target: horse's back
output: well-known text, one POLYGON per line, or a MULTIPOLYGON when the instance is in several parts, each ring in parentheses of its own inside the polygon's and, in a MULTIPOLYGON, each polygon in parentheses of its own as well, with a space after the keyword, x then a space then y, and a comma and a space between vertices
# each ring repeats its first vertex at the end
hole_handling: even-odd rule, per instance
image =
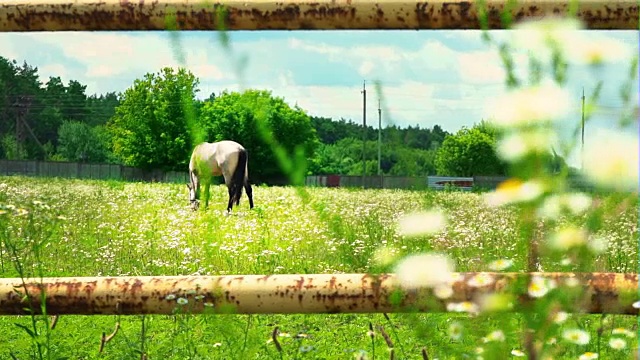
POLYGON ((224 140, 214 143, 204 142, 196 146, 192 158, 192 162, 194 156, 197 155, 200 161, 206 163, 210 168, 213 175, 222 175, 222 173, 225 168, 230 171, 236 167, 239 152, 245 151, 245 148, 240 144, 234 141, 228 140, 224 140))

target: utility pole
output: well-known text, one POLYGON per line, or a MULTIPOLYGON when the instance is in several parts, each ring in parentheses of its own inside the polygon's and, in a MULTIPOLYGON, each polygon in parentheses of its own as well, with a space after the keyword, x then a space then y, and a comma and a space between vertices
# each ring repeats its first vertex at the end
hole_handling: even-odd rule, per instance
POLYGON ((585 121, 585 101, 584 88, 583 86, 582 97, 582 106, 581 133, 581 170, 585 169, 584 168, 584 141, 585 121))
POLYGON ((363 133, 362 138, 363 138, 362 161, 363 166, 362 179, 362 187, 364 188, 365 187, 366 165, 365 153, 366 147, 366 79, 363 83, 363 89, 361 93, 363 94, 363 133))
POLYGON ((381 125, 381 113, 380 98, 378 98, 378 120, 379 125, 378 130, 378 175, 381 176, 381 125))

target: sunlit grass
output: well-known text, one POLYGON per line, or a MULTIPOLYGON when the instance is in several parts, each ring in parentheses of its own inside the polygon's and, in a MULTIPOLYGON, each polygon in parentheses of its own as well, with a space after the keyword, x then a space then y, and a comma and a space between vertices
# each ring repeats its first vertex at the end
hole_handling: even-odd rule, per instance
MULTIPOLYGON (((2 177, 0 199, 3 244, 1 257, 1 277, 19 277, 7 251, 7 244, 15 244, 26 276, 220 275, 227 274, 327 273, 392 271, 392 265, 407 255, 431 251, 448 254, 455 263, 456 271, 491 271, 497 260, 508 261, 511 271, 525 271, 527 256, 517 234, 517 218, 512 207, 490 208, 482 202, 482 195, 473 193, 385 190, 308 189, 311 203, 305 205, 293 187, 254 187, 255 209, 249 212, 245 197, 231 216, 224 216, 227 189, 222 186, 212 188, 212 200, 207 211, 191 212, 184 184, 153 184, 12 177, 2 177), (428 236, 400 237, 397 226, 401 216, 427 208, 446 209, 448 220, 444 230, 428 236), (321 205, 335 223, 324 223, 311 205, 321 205), (382 247, 392 262, 380 265, 375 254, 382 247), (31 244, 40 244, 39 262, 35 263, 31 244)), ((140 358, 139 350, 151 358, 182 359, 298 358, 325 359, 350 358, 364 352, 371 358, 389 359, 389 348, 377 327, 381 325, 393 343, 395 358, 419 358, 423 347, 431 358, 450 359, 481 352, 485 359, 503 359, 514 350, 523 351, 522 316, 515 314, 472 316, 452 313, 446 314, 389 314, 389 321, 381 314, 341 315, 243 315, 109 316, 62 316, 51 334, 52 353, 74 359, 102 358, 107 359, 140 358), (122 328, 99 355, 101 333, 111 334, 118 320, 122 328), (457 322, 463 334, 453 340, 449 334, 450 324, 457 322), (277 325, 281 334, 277 335, 282 354, 270 340, 277 325), (370 321, 374 329, 373 343, 368 333, 370 321)), ((608 249, 595 257, 588 271, 634 272, 637 267, 637 199, 631 196, 625 200, 600 195, 597 204, 607 210, 600 235, 610 240, 608 249)), ((601 358, 626 359, 637 345, 637 337, 611 334, 618 327, 636 334, 633 317, 571 315, 557 330, 579 327, 589 332, 591 340, 588 345, 573 345, 563 340, 559 331, 556 340, 562 345, 554 358, 577 358, 586 351, 599 352, 601 358), (609 344, 616 337, 627 341, 623 350, 618 339, 609 344)), ((1 358, 9 358, 10 351, 20 359, 29 358, 35 349, 28 335, 13 323, 30 324, 29 317, 0 317, 1 358)), ((573 271, 573 264, 550 258, 541 260, 545 271, 573 271)), ((572 219, 559 218, 547 231, 572 219)))

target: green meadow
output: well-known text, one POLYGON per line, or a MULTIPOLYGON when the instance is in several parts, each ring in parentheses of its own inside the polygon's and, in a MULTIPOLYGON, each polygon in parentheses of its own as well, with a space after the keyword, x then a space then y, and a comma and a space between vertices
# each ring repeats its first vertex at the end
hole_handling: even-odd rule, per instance
MULTIPOLYGON (((435 251, 447 254, 455 261, 455 271, 490 271, 487 264, 505 258, 514 263, 507 271, 526 271, 527 247, 519 233, 516 207, 487 208, 480 193, 386 190, 306 188, 306 199, 293 187, 254 187, 255 208, 250 210, 245 196, 231 216, 224 216, 228 192, 224 186, 213 186, 209 210, 196 212, 190 211, 185 184, 135 183, 65 179, 0 177, 1 277, 27 277, 267 274, 392 272, 394 264, 406 255, 435 251), (448 214, 445 229, 432 235, 405 237, 398 235, 397 222, 403 214, 436 207, 448 214), (376 262, 381 248, 392 258, 386 265, 376 262)), ((425 353, 429 359, 504 359, 517 357, 524 348, 524 315, 507 313, 495 314, 438 313, 432 314, 233 315, 113 316, 60 316, 52 329, 50 316, 0 316, 0 359, 423 359, 425 353), (100 350, 102 333, 111 334, 118 323, 119 330, 100 350)), ((637 325, 635 316, 571 314, 553 323, 545 338, 554 359, 589 358, 589 352, 598 353, 600 359, 629 359, 637 345, 637 325), (562 337, 563 329, 583 329, 591 336, 585 345, 573 344, 562 337)), ((595 196, 595 206, 604 211, 598 236, 607 240, 608 247, 579 269, 588 271, 635 272, 638 267, 637 197, 616 195, 595 196)), ((568 259, 542 258, 543 271, 574 271, 577 265, 568 259)), ((559 218, 550 228, 576 219, 559 218)))

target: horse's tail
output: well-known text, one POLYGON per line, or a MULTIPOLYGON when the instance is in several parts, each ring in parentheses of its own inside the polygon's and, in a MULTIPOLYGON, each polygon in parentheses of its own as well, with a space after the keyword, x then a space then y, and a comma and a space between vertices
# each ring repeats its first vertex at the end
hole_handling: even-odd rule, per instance
POLYGON ((231 181, 232 199, 232 203, 238 204, 241 197, 244 183, 246 166, 247 162, 247 151, 244 149, 240 149, 238 153, 238 157, 236 165, 231 181))

